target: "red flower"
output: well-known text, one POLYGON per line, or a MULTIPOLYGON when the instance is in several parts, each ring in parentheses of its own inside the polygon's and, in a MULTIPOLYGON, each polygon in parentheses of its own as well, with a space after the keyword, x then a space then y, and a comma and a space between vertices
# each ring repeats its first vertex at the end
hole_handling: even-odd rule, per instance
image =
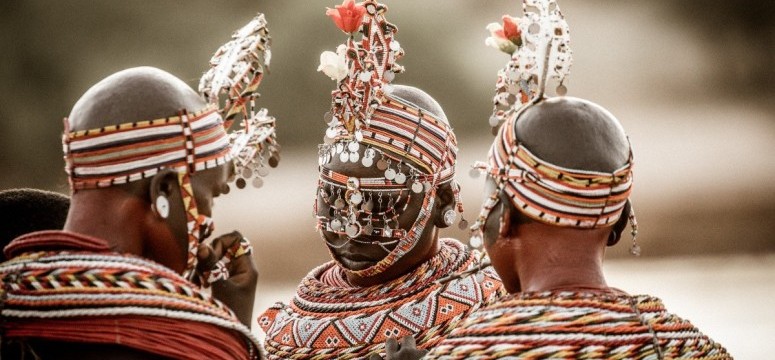
POLYGON ((496 33, 501 37, 509 40, 518 46, 521 45, 521 31, 516 23, 513 18, 507 15, 502 16, 503 24, 503 29, 496 33))
POLYGON ((334 9, 327 8, 326 15, 332 18, 338 28, 339 28, 346 33, 352 33, 358 31, 361 25, 363 17, 366 12, 366 8, 359 4, 355 4, 354 0, 344 0, 343 5, 336 5, 334 9))

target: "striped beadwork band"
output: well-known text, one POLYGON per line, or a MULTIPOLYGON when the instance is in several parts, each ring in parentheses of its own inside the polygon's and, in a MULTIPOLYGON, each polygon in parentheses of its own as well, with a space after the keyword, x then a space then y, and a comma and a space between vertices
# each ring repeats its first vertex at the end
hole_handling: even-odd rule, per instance
POLYGON ((63 147, 66 169, 73 190, 106 187, 119 184, 123 184, 153 176, 162 168, 171 168, 192 173, 224 164, 232 159, 230 139, 224 127, 224 123, 215 106, 209 106, 199 112, 188 115, 184 110, 180 115, 153 120, 128 123, 87 130, 69 132, 68 121, 65 120, 66 131, 63 137, 63 147))
POLYGON ((500 190, 506 192, 514 206, 528 216, 536 220, 553 225, 582 228, 595 228, 613 225, 621 215, 632 189, 633 180, 632 165, 632 151, 628 161, 625 165, 610 173, 570 169, 554 165, 541 159, 532 153, 518 140, 516 130, 517 117, 513 117, 502 126, 489 152, 489 164, 477 163, 475 167, 482 169, 499 183, 500 190))

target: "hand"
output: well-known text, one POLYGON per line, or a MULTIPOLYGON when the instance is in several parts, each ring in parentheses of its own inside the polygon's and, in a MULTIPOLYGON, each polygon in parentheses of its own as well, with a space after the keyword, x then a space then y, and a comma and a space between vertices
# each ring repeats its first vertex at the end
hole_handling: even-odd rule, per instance
POLYGON ((245 247, 247 240, 237 231, 214 238, 209 245, 200 244, 197 255, 199 262, 197 268, 197 274, 205 286, 210 282, 213 296, 231 308, 242 323, 249 327, 252 319, 253 306, 258 276, 258 272, 252 254, 252 249, 245 247))
MULTIPOLYGON (((414 336, 409 335, 402 338, 400 345, 396 339, 391 337, 386 342, 386 360, 415 360, 420 359, 426 355, 429 351, 416 348, 416 342, 414 336)), ((382 359, 377 353, 370 356, 369 360, 380 360, 382 359)))

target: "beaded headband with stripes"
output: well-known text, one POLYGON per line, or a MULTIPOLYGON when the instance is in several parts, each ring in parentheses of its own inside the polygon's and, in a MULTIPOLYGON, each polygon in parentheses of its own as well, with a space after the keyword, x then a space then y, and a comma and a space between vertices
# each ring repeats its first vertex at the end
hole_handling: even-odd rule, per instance
MULTIPOLYGON (((530 218, 551 225, 580 228, 595 228, 611 226, 617 222, 627 207, 632 186, 632 150, 627 164, 610 173, 564 168, 540 159, 518 141, 517 122, 524 111, 545 99, 546 81, 551 78, 560 82, 556 93, 563 96, 567 90, 563 84, 572 62, 572 53, 569 46, 569 28, 555 0, 523 0, 524 17, 516 19, 505 14, 502 25, 495 23, 488 26, 492 36, 485 43, 512 55, 509 62, 498 74, 493 113, 488 124, 497 130, 496 139, 490 149, 487 163, 476 162, 472 173, 485 172, 497 182, 497 188, 485 201, 478 217, 472 226, 471 246, 478 247, 482 242, 482 229, 491 211, 500 200, 500 193, 506 193, 514 207, 530 218)), ((633 237, 633 254, 639 253, 635 239, 637 224, 632 210, 628 208, 633 237)))
MULTIPOLYGON (((336 52, 323 52, 319 69, 339 84, 332 94, 332 108, 323 118, 328 126, 323 143, 319 150, 319 163, 321 171, 321 189, 331 200, 332 209, 342 213, 332 219, 318 217, 319 229, 347 234, 352 241, 359 236, 375 234, 392 239, 390 243, 399 243, 385 259, 374 267, 356 273, 365 277, 381 272, 414 247, 429 217, 436 191, 441 184, 452 183, 459 210, 462 214, 462 204, 459 200, 459 187, 454 179, 457 150, 457 141, 450 124, 413 103, 392 94, 394 88, 390 83, 404 68, 395 62, 405 54, 399 43, 395 40, 396 26, 386 21, 387 6, 372 0, 356 3, 352 0, 345 0, 343 4, 328 10, 327 14, 342 31, 350 35, 346 43, 339 46, 336 52), (359 195, 371 191, 374 199, 382 192, 404 189, 406 195, 424 193, 423 207, 412 229, 398 229, 386 219, 382 228, 372 226, 371 221, 353 216, 353 212, 367 205, 368 201, 352 204, 350 197, 339 197, 337 188, 347 189, 348 176, 330 176, 327 166, 337 156, 342 163, 352 162, 384 171, 384 178, 377 187, 373 180, 357 179, 359 195), (361 32, 361 39, 355 40, 355 32, 361 32), (345 205, 335 207, 340 199, 345 205)), ((356 200, 365 198, 356 195, 356 200)))

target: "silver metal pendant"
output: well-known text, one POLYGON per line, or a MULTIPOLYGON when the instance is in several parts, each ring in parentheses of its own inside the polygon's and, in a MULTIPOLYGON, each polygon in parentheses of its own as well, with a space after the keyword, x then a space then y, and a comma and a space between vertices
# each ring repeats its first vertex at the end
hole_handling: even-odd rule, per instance
POLYGON ((365 167, 371 167, 373 164, 373 158, 368 157, 364 157, 361 161, 362 165, 365 167))
POLYGON ((387 180, 394 180, 396 176, 396 172, 394 169, 390 168, 385 171, 384 175, 387 180))
POLYGON ((419 181, 414 181, 411 186, 411 190, 415 193, 418 194, 422 192, 424 187, 423 188, 423 184, 419 181))
POLYGON ((355 163, 359 161, 360 156, 358 152, 350 152, 349 154, 349 158, 350 162, 355 163))
POLYGON ((339 156, 340 162, 345 163, 349 161, 349 153, 344 151, 340 153, 340 158, 339 156))
POLYGON ((406 175, 402 173, 397 173, 395 176, 395 182, 398 184, 404 184, 406 181, 406 175))

